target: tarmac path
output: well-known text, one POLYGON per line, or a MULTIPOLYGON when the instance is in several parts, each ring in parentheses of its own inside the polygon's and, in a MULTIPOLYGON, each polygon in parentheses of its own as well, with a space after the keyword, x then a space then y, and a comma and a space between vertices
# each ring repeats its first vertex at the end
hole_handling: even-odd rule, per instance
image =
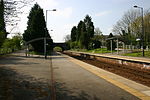
POLYGON ((44 57, 37 56, 33 56, 28 58, 24 57, 24 54, 21 52, 8 57, 0 58, 0 100, 139 100, 138 98, 118 87, 97 76, 82 68, 78 65, 70 61, 68 57, 67 56, 54 53, 53 54, 50 59, 45 60, 44 57))

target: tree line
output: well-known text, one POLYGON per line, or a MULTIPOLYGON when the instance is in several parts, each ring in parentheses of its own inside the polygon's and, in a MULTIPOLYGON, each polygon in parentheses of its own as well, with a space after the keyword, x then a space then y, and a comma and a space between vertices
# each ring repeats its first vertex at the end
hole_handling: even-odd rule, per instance
POLYGON ((71 30, 71 40, 69 42, 70 47, 76 49, 74 48, 78 49, 76 48, 83 49, 90 49, 92 45, 92 39, 94 36, 94 23, 92 22, 92 18, 88 15, 86 15, 83 21, 81 20, 78 24, 77 26, 73 26, 73 28, 71 30))
POLYGON ((14 51, 16 48, 17 50, 21 48, 22 38, 20 33, 17 33, 16 36, 12 37, 12 39, 8 39, 7 37, 9 33, 10 34, 6 29, 6 26, 10 26, 14 27, 19 20, 19 19, 18 15, 24 13, 21 11, 21 7, 22 8, 29 5, 30 3, 34 1, 35 0, 0 0, 0 50, 6 49, 8 48, 12 50, 10 51, 14 51))
POLYGON ((141 12, 136 10, 131 9, 124 13, 124 14, 120 20, 115 24, 113 28, 113 32, 117 35, 120 35, 121 38, 119 39, 122 41, 127 45, 137 45, 137 42, 139 42, 141 47, 142 43, 141 45, 142 42, 141 42, 144 38, 144 42, 145 46, 150 46, 150 14, 149 10, 145 10, 143 19, 144 19, 143 27, 144 29, 144 35, 142 32, 142 19, 141 12))
MULTIPOLYGON (((94 27, 94 23, 92 22, 92 18, 88 15, 86 15, 83 21, 81 20, 78 24, 77 26, 73 26, 71 30, 71 35, 67 35, 66 38, 66 43, 69 45, 70 49, 84 49, 88 50, 92 49, 101 48, 101 46, 103 46, 107 47, 108 50, 111 50, 110 45, 110 40, 107 40, 107 38, 111 38, 114 37, 112 33, 111 32, 109 36, 107 36, 103 35, 101 31, 98 27, 96 28, 94 27)), ((113 50, 115 49, 116 45, 114 40, 112 41, 113 45, 113 50)))
MULTIPOLYGON (((139 47, 143 46, 142 45, 142 41, 144 38, 144 43, 145 47, 143 48, 146 48, 146 46, 150 46, 150 14, 149 10, 145 10, 143 20, 144 18, 144 25, 143 23, 144 31, 144 35, 142 32, 142 20, 141 11, 131 9, 124 13, 124 14, 120 20, 113 26, 113 33, 111 33, 107 36, 103 35, 100 31, 100 33, 98 36, 96 33, 97 29, 95 28, 94 30, 94 25, 92 21, 92 19, 88 14, 83 21, 81 20, 77 26, 73 26, 73 27, 71 30, 71 38, 69 42, 70 48, 77 49, 75 48, 84 49, 93 49, 97 47, 101 48, 100 47, 101 45, 106 46, 108 50, 112 49, 110 47, 110 42, 109 38, 115 37, 119 39, 119 41, 121 41, 126 45, 133 45, 139 47), (138 45, 140 46, 137 46, 138 45)), ((113 51, 116 47, 116 40, 114 39, 112 40, 113 44, 113 51)))

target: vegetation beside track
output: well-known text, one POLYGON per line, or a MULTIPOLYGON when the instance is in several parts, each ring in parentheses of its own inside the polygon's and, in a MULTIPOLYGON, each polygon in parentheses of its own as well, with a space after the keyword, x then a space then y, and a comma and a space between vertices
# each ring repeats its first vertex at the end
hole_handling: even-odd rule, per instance
MULTIPOLYGON (((123 54, 123 56, 127 56, 138 57, 143 57, 142 54, 142 52, 140 51, 136 52, 123 54)), ((145 57, 146 57, 150 58, 150 51, 145 51, 145 57)))
MULTIPOLYGON (((96 49, 89 50, 85 49, 71 49, 71 51, 86 52, 91 53, 111 53, 111 51, 109 50, 106 49, 108 48, 98 48, 96 49)), ((113 52, 116 52, 114 49, 113 52)))

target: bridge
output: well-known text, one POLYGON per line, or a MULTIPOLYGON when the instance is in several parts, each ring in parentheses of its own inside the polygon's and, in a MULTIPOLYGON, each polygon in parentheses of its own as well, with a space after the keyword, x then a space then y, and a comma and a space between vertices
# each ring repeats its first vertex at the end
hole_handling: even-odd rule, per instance
MULTIPOLYGON (((47 50, 46 47, 47 49, 46 43, 47 45, 46 40, 48 39, 52 39, 48 37, 42 37, 40 38, 36 38, 31 40, 27 42, 25 42, 26 50, 26 58, 28 55, 27 56, 28 52, 27 54, 28 50, 28 45, 33 42, 41 40, 44 40, 44 50, 45 60, 47 56, 47 53, 46 55, 47 50)), ((52 47, 54 48, 57 47, 61 47, 62 49, 62 51, 69 49, 68 48, 66 43, 53 43, 52 47)))
POLYGON ((62 49, 62 51, 69 49, 68 48, 67 44, 62 42, 63 43, 53 43, 53 48, 57 47, 61 47, 62 49))
MULTIPOLYGON (((53 48, 57 47, 61 47, 63 51, 68 49, 67 44, 64 42, 60 42, 62 43, 53 43, 53 48)), ((42 38, 37 38, 29 41, 25 43, 27 45, 33 42, 41 40, 44 40, 44 42, 46 41, 43 39, 52 39, 50 38, 40 37, 42 38)), ((46 43, 43 44, 45 45, 46 43)))

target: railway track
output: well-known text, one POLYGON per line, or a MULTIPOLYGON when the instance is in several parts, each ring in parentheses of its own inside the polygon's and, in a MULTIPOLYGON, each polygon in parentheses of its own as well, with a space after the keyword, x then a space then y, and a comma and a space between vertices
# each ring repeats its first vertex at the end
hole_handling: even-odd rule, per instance
POLYGON ((114 73, 124 77, 132 80, 142 84, 146 85, 150 87, 150 71, 148 70, 137 68, 132 67, 130 66, 124 65, 114 64, 103 62, 99 60, 93 58, 87 59, 83 57, 79 56, 81 55, 75 55, 74 53, 74 55, 70 53, 64 53, 75 58, 83 61, 87 63, 91 64, 95 66, 103 69, 114 73))

